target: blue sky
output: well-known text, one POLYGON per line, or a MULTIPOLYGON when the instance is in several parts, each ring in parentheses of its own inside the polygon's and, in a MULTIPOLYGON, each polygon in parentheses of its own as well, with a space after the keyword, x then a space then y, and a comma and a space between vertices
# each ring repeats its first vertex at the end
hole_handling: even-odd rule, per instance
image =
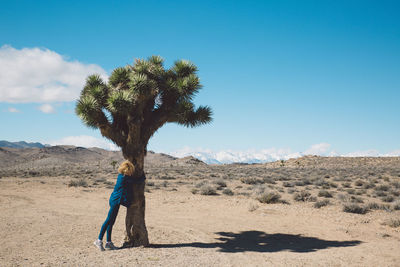
POLYGON ((214 112, 214 121, 209 125, 193 129, 189 129, 174 125, 166 125, 150 140, 149 149, 170 153, 181 149, 222 151, 227 150, 241 151, 274 148, 286 148, 292 151, 305 151, 315 144, 329 144, 329 151, 344 154, 359 151, 375 150, 384 153, 400 150, 400 89, 400 1, 360 1, 40 1, 2 1, 0 11, 0 78, 0 119, 2 123, 0 139, 13 141, 26 140, 52 143, 69 137, 86 136, 101 138, 98 131, 86 128, 74 113, 74 98, 80 90, 79 85, 89 71, 102 70, 106 76, 116 67, 132 63, 134 58, 143 58, 154 54, 164 56, 167 67, 177 59, 188 59, 196 64, 204 87, 195 100, 196 104, 210 105, 214 112), (56 85, 65 86, 66 94, 60 93, 52 97, 39 91, 56 85), (15 60, 29 54, 40 54, 43 60, 15 60), (46 56, 55 58, 61 54, 57 72, 46 56), (37 86, 33 93, 29 86, 37 86))

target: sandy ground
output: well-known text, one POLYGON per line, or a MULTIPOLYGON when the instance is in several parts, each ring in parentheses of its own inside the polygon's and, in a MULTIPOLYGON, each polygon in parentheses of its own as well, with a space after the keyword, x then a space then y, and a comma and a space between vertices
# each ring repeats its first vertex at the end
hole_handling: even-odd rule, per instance
MULTIPOLYGON (((97 265, 104 266, 400 266, 400 228, 392 228, 381 223, 391 216, 398 216, 399 212, 374 211, 364 215, 343 213, 338 205, 316 209, 309 203, 287 205, 283 204, 262 204, 243 196, 209 196, 193 195, 183 186, 176 191, 158 190, 147 193, 147 212, 146 219, 151 247, 147 248, 133 248, 101 252, 96 249, 92 243, 96 238, 108 211, 108 197, 113 189, 99 188, 66 187, 67 178, 0 178, 0 222, 1 228, 0 266, 52 266, 56 265, 91 266, 97 265), (250 211, 249 206, 259 206, 255 211, 250 211)), ((122 206, 113 231, 113 240, 116 245, 121 245, 124 235, 124 221, 126 209, 122 206)))

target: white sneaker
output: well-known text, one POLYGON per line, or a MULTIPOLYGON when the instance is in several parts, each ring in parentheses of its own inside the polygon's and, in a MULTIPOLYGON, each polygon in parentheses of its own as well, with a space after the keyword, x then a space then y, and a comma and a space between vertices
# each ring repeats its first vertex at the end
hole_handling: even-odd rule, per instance
POLYGON ((111 250, 115 250, 119 248, 115 247, 115 245, 110 241, 111 242, 106 242, 105 247, 105 248, 111 250))
POLYGON ((94 245, 98 248, 101 250, 99 251, 103 251, 106 249, 104 249, 102 240, 96 239, 98 240, 94 241, 94 245))

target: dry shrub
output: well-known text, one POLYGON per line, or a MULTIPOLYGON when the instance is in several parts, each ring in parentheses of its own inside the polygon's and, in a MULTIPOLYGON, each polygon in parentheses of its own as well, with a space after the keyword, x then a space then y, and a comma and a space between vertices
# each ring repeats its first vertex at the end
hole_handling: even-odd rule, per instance
POLYGON ((77 181, 75 180, 70 180, 68 184, 68 187, 77 187, 78 185, 77 181))
POLYGON ((351 183, 347 182, 343 183, 342 182, 342 187, 345 188, 351 188, 351 183))
POLYGON ((294 187, 294 183, 290 182, 285 182, 287 181, 283 182, 283 186, 286 187, 294 187))
POLYGON ((239 180, 243 183, 246 184, 258 184, 263 183, 263 180, 258 179, 254 177, 243 177, 239 180))
POLYGON ((330 201, 327 199, 323 199, 325 200, 317 201, 318 202, 314 203, 314 207, 316 208, 320 208, 326 206, 330 204, 330 201))
POLYGON ((395 190, 391 190, 390 193, 394 196, 399 197, 400 195, 400 191, 395 190))
POLYGON ((252 187, 251 190, 253 190, 253 194, 257 196, 263 193, 264 191, 265 193, 266 187, 263 185, 256 185, 252 187))
POLYGON ((316 180, 312 183, 317 186, 322 186, 327 184, 328 182, 326 181, 322 178, 316 180))
POLYGON ((207 184, 205 185, 203 185, 199 190, 200 194, 203 195, 217 195, 216 190, 215 188, 207 184))
POLYGON ((383 200, 381 201, 388 202, 392 202, 396 199, 392 196, 387 196, 380 198, 383 200))
POLYGON ((206 181, 201 181, 196 184, 195 185, 196 188, 200 188, 206 184, 206 181))
POLYGON ((355 185, 358 186, 363 186, 364 185, 364 181, 363 181, 359 179, 360 180, 355 181, 355 185))
POLYGON ((274 192, 270 191, 272 192, 264 192, 262 193, 256 198, 259 202, 268 204, 279 203, 281 202, 281 195, 278 193, 274 192))
POLYGON ((70 180, 69 184, 67 185, 70 187, 87 187, 88 185, 86 180, 82 178, 83 179, 75 180, 70 180))
POLYGON ((349 194, 355 194, 355 189, 349 188, 351 189, 347 189, 346 192, 349 194))
POLYGON ((395 188, 400 189, 400 182, 396 181, 394 182, 393 183, 392 181, 391 186, 395 188))
POLYGON ((191 188, 191 193, 193 194, 197 194, 199 190, 197 188, 193 188, 192 190, 191 188))
POLYGON ((301 191, 297 193, 295 193, 293 197, 295 201, 301 201, 305 202, 308 201, 312 201, 310 202, 316 201, 316 198, 311 195, 312 194, 307 191, 301 191))
POLYGON ((374 189, 377 191, 388 191, 389 190, 389 186, 387 185, 379 185, 374 189))
POLYGON ((102 177, 100 178, 95 179, 95 182, 101 183, 99 182, 105 182, 106 180, 106 178, 102 177))
POLYGON ((349 200, 353 203, 364 203, 363 199, 360 197, 354 196, 350 196, 349 200))
POLYGON ((258 209, 259 207, 259 206, 253 203, 252 202, 249 206, 248 210, 251 212, 252 212, 258 209))
POLYGON ((375 194, 376 196, 381 197, 387 196, 387 193, 383 191, 376 191, 375 194))
POLYGON ((330 192, 326 190, 320 190, 318 194, 319 197, 332 198, 333 196, 334 195, 330 192))
POLYGON ((384 224, 394 228, 400 227, 400 219, 394 218, 392 218, 390 219, 384 223, 384 224))
POLYGON ((363 189, 360 189, 356 191, 356 195, 362 195, 367 193, 367 190, 363 189))
POLYGON ((227 188, 225 188, 222 192, 223 194, 231 196, 235 194, 234 193, 231 189, 227 188))
POLYGON ((176 178, 172 176, 166 175, 162 175, 162 176, 158 178, 161 180, 175 180, 176 178))
POLYGON ((222 188, 227 186, 226 182, 222 179, 216 179, 218 180, 214 180, 213 183, 217 185, 218 185, 219 188, 222 188))
POLYGON ((391 211, 391 206, 388 204, 381 204, 374 202, 370 202, 372 203, 368 203, 366 207, 371 210, 380 210, 391 211))
POLYGON ((156 184, 152 181, 146 181, 146 186, 153 186, 156 184))
POLYGON ((107 180, 103 182, 105 185, 112 186, 114 185, 114 182, 110 181, 107 181, 107 180))
POLYGON ((286 191, 290 194, 294 194, 292 193, 297 192, 297 190, 293 188, 290 188, 286 191))
POLYGON ((264 183, 272 184, 276 184, 275 180, 273 178, 269 177, 264 177, 263 180, 264 183))
POLYGON ((374 182, 367 182, 369 183, 365 183, 363 186, 364 189, 368 189, 373 188, 376 186, 374 182))
POLYGON ((348 203, 343 205, 343 210, 344 212, 360 214, 366 214, 368 211, 368 207, 359 205, 354 203, 348 203))

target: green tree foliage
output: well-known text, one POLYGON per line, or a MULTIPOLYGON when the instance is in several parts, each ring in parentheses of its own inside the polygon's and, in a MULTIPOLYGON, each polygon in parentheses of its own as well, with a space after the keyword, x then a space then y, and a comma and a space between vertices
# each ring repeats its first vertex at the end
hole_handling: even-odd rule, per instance
POLYGON ((188 127, 194 127, 211 122, 212 111, 209 106, 194 107, 193 98, 201 88, 200 80, 197 74, 197 67, 189 61, 183 60, 176 61, 170 69, 164 69, 163 60, 160 56, 151 56, 147 60, 137 59, 132 65, 116 68, 112 73, 107 82, 103 81, 99 75, 91 75, 87 79, 76 106, 76 113, 87 126, 100 129, 102 135, 121 147, 125 158, 134 160, 137 155, 134 151, 146 150, 147 142, 155 132, 166 123, 176 123, 188 127))

